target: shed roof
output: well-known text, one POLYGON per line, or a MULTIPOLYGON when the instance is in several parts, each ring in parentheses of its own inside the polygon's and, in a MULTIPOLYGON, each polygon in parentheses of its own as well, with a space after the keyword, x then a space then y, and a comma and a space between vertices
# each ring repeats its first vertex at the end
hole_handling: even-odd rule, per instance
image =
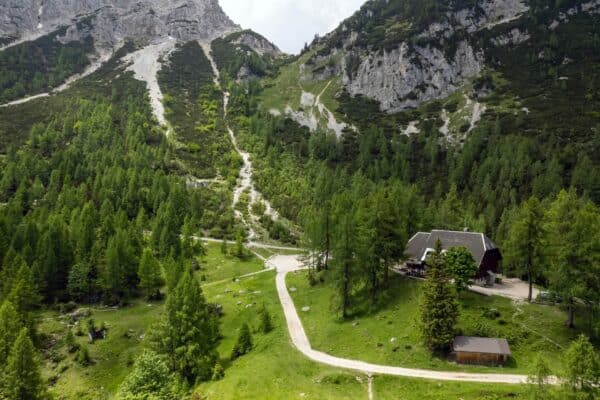
POLYGON ((406 253, 413 260, 423 261, 428 249, 434 249, 437 241, 440 240, 442 245, 442 249, 447 250, 453 247, 465 246, 471 252, 477 264, 480 265, 487 251, 496 250, 497 246, 486 236, 482 233, 454 231, 438 230, 433 230, 431 233, 419 232, 411 238, 407 246, 406 253))
POLYGON ((488 338, 459 336, 454 339, 453 348, 455 352, 476 353, 495 354, 511 356, 511 353, 509 345, 506 339, 488 338))

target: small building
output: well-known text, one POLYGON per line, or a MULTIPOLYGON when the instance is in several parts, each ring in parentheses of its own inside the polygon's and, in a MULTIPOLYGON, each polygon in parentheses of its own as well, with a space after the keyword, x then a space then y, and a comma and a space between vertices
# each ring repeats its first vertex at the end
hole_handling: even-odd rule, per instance
POLYGON ((442 246, 442 250, 446 251, 454 247, 466 247, 471 253, 479 269, 477 274, 473 278, 481 281, 485 281, 490 284, 494 284, 495 275, 499 273, 501 269, 502 254, 497 246, 486 236, 482 233, 439 230, 434 230, 430 233, 422 232, 416 233, 409 241, 405 253, 408 257, 407 266, 409 270, 423 274, 425 270, 427 257, 434 252, 436 242, 439 240, 442 246))
POLYGON ((457 362, 463 364, 496 365, 504 365, 511 356, 510 348, 506 339, 486 338, 459 336, 454 339, 453 346, 453 350, 457 362))

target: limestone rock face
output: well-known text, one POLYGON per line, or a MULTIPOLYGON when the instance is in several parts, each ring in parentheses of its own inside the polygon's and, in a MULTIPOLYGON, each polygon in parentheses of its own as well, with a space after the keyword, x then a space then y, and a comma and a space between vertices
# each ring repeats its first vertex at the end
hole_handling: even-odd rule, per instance
POLYGON ((252 49, 260 55, 263 56, 263 55, 278 56, 282 54, 278 47, 266 39, 259 36, 251 32, 243 32, 232 43, 240 45, 244 45, 252 49))
POLYGON ((97 47, 110 48, 126 39, 151 43, 170 37, 178 41, 199 40, 210 41, 223 34, 239 30, 238 26, 233 23, 222 10, 217 0, 35 0, 0 0, 0 37, 19 39, 38 36, 49 33, 63 26, 69 27, 68 40, 74 40, 80 35, 92 34, 97 47), (89 32, 83 31, 77 23, 88 19, 92 27, 89 32))
POLYGON ((370 55, 365 53, 358 56, 362 61, 354 75, 346 67, 346 72, 343 77, 343 84, 351 95, 365 95, 380 102, 382 110, 389 112, 396 112, 411 107, 415 107, 424 102, 433 99, 446 97, 461 87, 465 81, 479 74, 484 66, 484 60, 483 53, 476 51, 467 41, 460 41, 453 57, 447 57, 441 49, 432 46, 422 47, 418 46, 412 47, 405 43, 401 44, 398 49, 380 54, 370 55))
MULTIPOLYGON (((476 41, 469 39, 475 32, 493 28, 518 19, 530 9, 527 0, 480 0, 475 6, 447 12, 437 21, 432 23, 414 36, 415 40, 398 43, 396 48, 374 49, 356 44, 359 33, 343 29, 345 33, 345 39, 342 45, 333 49, 326 55, 322 54, 310 61, 314 64, 323 64, 323 58, 330 57, 340 59, 337 55, 342 52, 341 62, 313 71, 310 75, 310 79, 327 79, 334 75, 341 76, 344 88, 351 95, 362 95, 378 101, 382 110, 391 113, 418 106, 427 101, 446 97, 459 89, 472 78, 480 74, 485 67, 485 54, 476 41)), ((495 38, 495 45, 516 45, 529 39, 529 33, 516 30, 495 38)), ((302 70, 310 70, 308 66, 302 70)))

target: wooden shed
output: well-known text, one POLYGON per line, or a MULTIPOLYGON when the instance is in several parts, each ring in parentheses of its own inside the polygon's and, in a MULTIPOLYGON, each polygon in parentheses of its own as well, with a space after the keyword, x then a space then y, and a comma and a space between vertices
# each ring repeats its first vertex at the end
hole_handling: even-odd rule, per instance
POLYGON ((506 339, 486 338, 459 336, 454 339, 453 346, 453 350, 456 356, 456 362, 464 364, 497 365, 503 365, 507 362, 511 355, 510 347, 506 339))

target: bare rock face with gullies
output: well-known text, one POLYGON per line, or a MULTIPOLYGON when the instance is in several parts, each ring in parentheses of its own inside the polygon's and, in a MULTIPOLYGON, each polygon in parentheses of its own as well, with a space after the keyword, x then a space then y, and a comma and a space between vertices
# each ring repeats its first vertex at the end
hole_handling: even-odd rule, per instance
POLYGON ((411 47, 404 42, 398 49, 374 55, 360 55, 361 62, 357 70, 353 73, 346 68, 346 72, 343 77, 343 83, 347 91, 353 95, 361 94, 380 102, 382 110, 389 112, 397 112, 410 107, 415 107, 426 101, 445 97, 451 94, 462 86, 466 80, 479 74, 484 66, 484 60, 483 53, 476 51, 466 40, 458 43, 453 57, 448 57, 441 49, 431 46, 417 46, 411 47))
MULTIPOLYGON (((341 75, 344 88, 352 95, 364 95, 379 102, 382 110, 391 113, 418 106, 427 101, 446 97, 459 89, 472 78, 480 74, 485 66, 485 56, 483 51, 467 39, 456 41, 455 34, 460 31, 472 33, 480 30, 487 29, 518 19, 530 9, 525 0, 482 0, 474 7, 446 13, 442 21, 433 23, 416 36, 418 44, 403 42, 398 44, 397 48, 389 50, 375 50, 354 46, 358 32, 348 32, 346 41, 341 49, 334 49, 332 54, 341 51, 345 53, 340 64, 335 68, 329 67, 327 74, 341 75), (446 46, 449 40, 455 40, 452 46, 446 46), (448 47, 452 48, 451 52, 447 51, 448 47)), ((500 43, 517 43, 528 39, 527 33, 498 39, 500 43)), ((362 12, 369 13, 369 9, 363 9, 362 12)))
POLYGON ((91 33, 97 48, 113 48, 124 40, 129 39, 149 43, 171 38, 181 42, 192 40, 210 41, 226 33, 239 30, 238 26, 231 21, 218 4, 218 0, 36 0, 0 0, 0 37, 17 40, 37 37, 51 32, 60 27, 69 27, 65 40, 75 40, 91 33), (81 27, 76 23, 88 19, 91 29, 81 27))

